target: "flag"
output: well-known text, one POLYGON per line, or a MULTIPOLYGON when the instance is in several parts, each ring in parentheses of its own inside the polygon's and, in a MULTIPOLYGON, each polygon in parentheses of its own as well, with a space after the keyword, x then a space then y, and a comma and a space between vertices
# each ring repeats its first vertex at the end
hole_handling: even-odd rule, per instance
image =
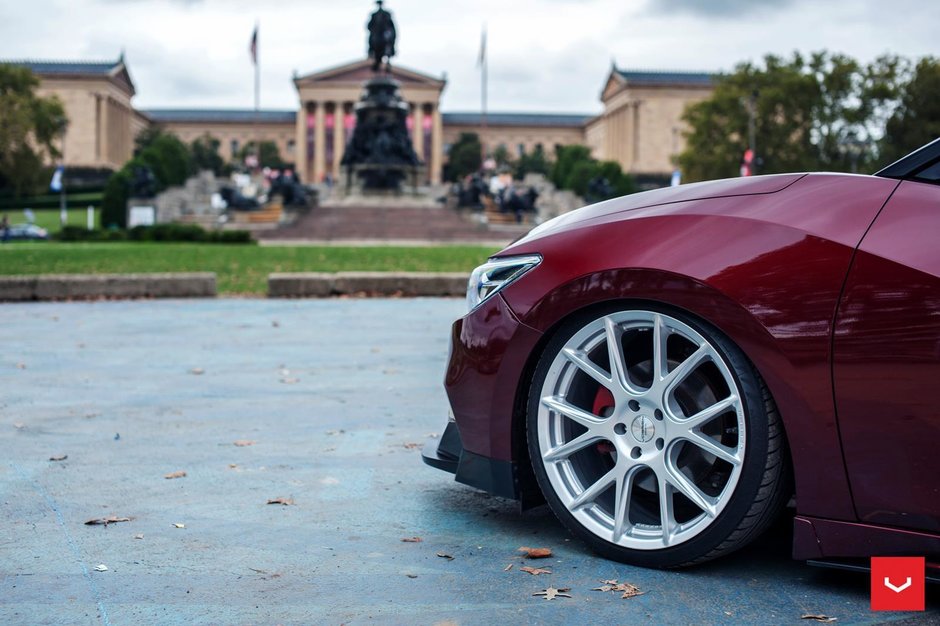
POLYGON ((485 24, 481 34, 481 42, 477 66, 481 67, 485 64, 486 58, 486 52, 487 34, 486 27, 485 24))
POLYGON ((56 192, 61 192, 62 188, 62 179, 64 168, 61 164, 55 170, 49 186, 50 190, 56 192))
POLYGON ((252 36, 250 44, 250 52, 253 64, 257 66, 258 58, 257 60, 258 44, 258 26, 256 23, 252 36))

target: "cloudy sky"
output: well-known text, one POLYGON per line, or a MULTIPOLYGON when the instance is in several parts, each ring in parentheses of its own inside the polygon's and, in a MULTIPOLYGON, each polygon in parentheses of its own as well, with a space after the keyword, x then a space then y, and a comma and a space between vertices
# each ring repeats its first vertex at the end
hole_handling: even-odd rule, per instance
MULTIPOLYGON (((940 3, 917 0, 777 0, 772 3, 762 0, 387 0, 400 32, 397 63, 434 75, 448 75, 442 106, 447 111, 480 109, 480 79, 476 63, 483 24, 487 24, 490 76, 490 111, 555 111, 593 113, 600 110, 598 96, 612 60, 623 68, 726 71, 742 60, 758 59, 768 52, 786 54, 826 49, 845 52, 865 62, 887 51, 908 56, 940 55, 940 3)), ((259 21, 263 108, 295 108, 296 96, 291 80, 293 72, 306 73, 365 57, 365 22, 375 3, 369 0, 9 0, 0 4, 0 59, 35 58, 73 60, 115 59, 123 48, 138 92, 135 102, 139 108, 174 107, 253 107, 253 73, 247 49, 254 22, 259 21)))

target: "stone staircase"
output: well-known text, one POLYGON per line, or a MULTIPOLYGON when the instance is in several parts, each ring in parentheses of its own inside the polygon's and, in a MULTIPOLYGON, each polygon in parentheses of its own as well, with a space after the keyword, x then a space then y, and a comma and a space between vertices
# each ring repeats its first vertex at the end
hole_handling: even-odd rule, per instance
POLYGON ((477 214, 440 207, 430 208, 384 206, 334 206, 327 205, 313 208, 309 213, 298 218, 293 224, 258 234, 258 238, 263 241, 291 240, 348 241, 427 242, 431 243, 470 242, 505 244, 519 237, 530 229, 532 225, 504 224, 497 225, 484 223, 477 214))

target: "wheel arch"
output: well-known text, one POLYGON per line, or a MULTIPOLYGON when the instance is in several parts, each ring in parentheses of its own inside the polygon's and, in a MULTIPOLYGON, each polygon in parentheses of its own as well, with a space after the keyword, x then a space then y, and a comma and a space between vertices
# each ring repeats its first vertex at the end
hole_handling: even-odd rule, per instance
POLYGON ((519 469, 519 488, 524 509, 538 504, 541 496, 532 471, 526 437, 526 404, 536 367, 548 343, 565 323, 577 316, 588 317, 619 308, 645 305, 677 311, 719 332, 740 350, 764 381, 779 410, 788 446, 787 454, 799 503, 801 497, 813 503, 822 496, 839 501, 839 495, 844 496, 847 516, 853 511, 840 453, 830 454, 829 475, 833 477, 831 484, 821 487, 818 480, 818 451, 804 444, 806 424, 818 422, 799 399, 799 389, 786 376, 794 367, 780 349, 775 338, 753 313, 719 291, 692 278, 661 271, 640 269, 636 270, 609 270, 583 276, 546 294, 521 321, 543 333, 526 360, 514 397, 510 436, 513 458, 519 469), (592 299, 583 297, 597 291, 593 286, 604 285, 602 292, 592 299))

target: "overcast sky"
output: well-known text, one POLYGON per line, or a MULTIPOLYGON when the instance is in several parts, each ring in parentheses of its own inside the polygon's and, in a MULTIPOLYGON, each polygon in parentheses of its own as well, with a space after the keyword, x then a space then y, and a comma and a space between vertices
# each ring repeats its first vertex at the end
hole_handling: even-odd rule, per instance
MULTIPOLYGON (((593 113, 600 110, 599 94, 613 59, 622 68, 719 71, 770 52, 786 55, 823 49, 845 52, 865 62, 887 51, 908 56, 940 55, 940 3, 920 0, 777 0, 771 4, 762 0, 387 0, 399 32, 397 64, 449 79, 442 103, 444 111, 480 110, 480 79, 476 63, 483 24, 488 25, 490 111, 549 111, 593 113)), ((304 74, 365 57, 365 22, 375 3, 368 0, 8 0, 0 4, 0 59, 114 60, 123 48, 137 91, 136 107, 218 107, 249 108, 253 106, 253 73, 248 51, 252 28, 259 21, 263 108, 296 108, 296 94, 291 79, 294 71, 304 74)))

